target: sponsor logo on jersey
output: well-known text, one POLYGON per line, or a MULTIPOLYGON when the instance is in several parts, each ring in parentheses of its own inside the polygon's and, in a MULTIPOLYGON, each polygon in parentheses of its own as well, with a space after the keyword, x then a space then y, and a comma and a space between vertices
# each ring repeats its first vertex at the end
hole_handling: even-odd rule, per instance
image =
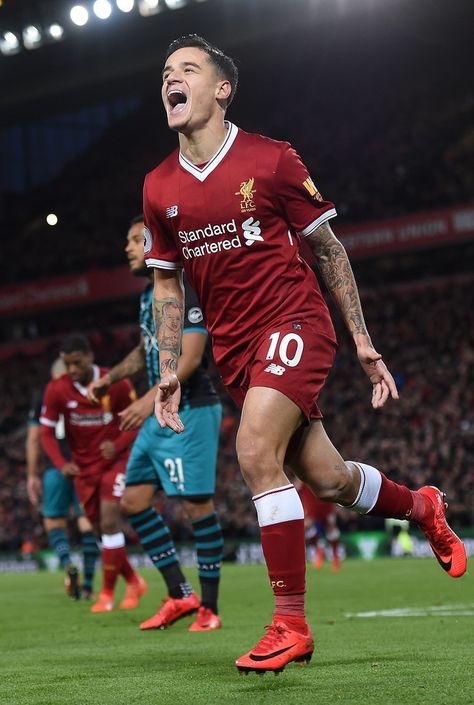
POLYGON ((251 212, 257 210, 254 201, 254 193, 256 193, 256 189, 254 187, 255 179, 252 177, 245 181, 241 182, 239 190, 234 195, 242 197, 240 204, 241 212, 244 213, 251 212))
POLYGON ((268 372, 278 376, 282 376, 286 371, 286 368, 275 363, 270 363, 263 371, 268 372))
POLYGON ((178 214, 178 207, 177 205, 173 205, 166 208, 166 218, 172 218, 177 216, 178 214))
POLYGON ((72 409, 77 408, 78 404, 78 402, 74 400, 73 400, 66 402, 66 406, 68 409, 72 409))
POLYGON ((323 199, 321 195, 311 178, 312 177, 308 177, 304 182, 303 180, 303 185, 310 195, 313 198, 319 201, 322 201, 323 199))
POLYGON ((263 241, 263 237, 261 235, 260 221, 250 217, 242 223, 242 229, 246 238, 245 243, 248 247, 252 245, 257 241, 263 241))
POLYGON ((152 238, 150 230, 149 230, 145 225, 143 230, 144 238, 144 253, 147 254, 151 251, 152 247, 152 238))
POLYGON ((195 324, 200 322, 203 321, 203 315, 201 309, 198 307, 193 307, 189 309, 188 314, 188 319, 190 322, 195 324))
POLYGON ((220 253, 229 250, 242 248, 244 244, 250 246, 257 242, 263 242, 264 238, 261 234, 260 221, 255 219, 251 216, 244 221, 241 225, 242 234, 238 233, 236 221, 233 219, 227 222, 214 225, 209 223, 205 227, 190 231, 182 230, 178 231, 178 237, 181 243, 187 245, 182 248, 182 254, 185 259, 189 260, 207 255, 220 253), (218 236, 228 234, 235 235, 230 238, 218 239, 218 236), (200 242, 199 246, 188 247, 187 244, 200 242), (208 242, 209 239, 214 241, 208 242))

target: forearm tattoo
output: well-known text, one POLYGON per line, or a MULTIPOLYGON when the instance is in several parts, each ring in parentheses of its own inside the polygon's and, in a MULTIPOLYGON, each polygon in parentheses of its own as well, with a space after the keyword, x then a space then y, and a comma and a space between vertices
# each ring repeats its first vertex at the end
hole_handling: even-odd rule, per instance
POLYGON ((173 297, 169 298, 154 300, 154 318, 160 361, 160 377, 172 373, 176 374, 181 347, 184 317, 184 307, 183 302, 173 297))
POLYGON ((110 377, 113 382, 132 376, 144 368, 145 363, 144 347, 142 341, 138 346, 131 351, 122 361, 112 368, 109 372, 110 377))
POLYGON ((349 331, 353 334, 362 334, 368 336, 356 283, 347 254, 342 244, 335 236, 328 224, 324 223, 306 238, 317 260, 317 264, 326 285, 341 312, 349 331))

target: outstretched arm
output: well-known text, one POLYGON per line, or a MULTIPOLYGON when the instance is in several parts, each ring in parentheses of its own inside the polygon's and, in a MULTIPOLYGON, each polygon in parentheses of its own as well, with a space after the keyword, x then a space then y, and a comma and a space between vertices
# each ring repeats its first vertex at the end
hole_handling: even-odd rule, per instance
POLYGON ((181 351, 184 316, 184 291, 181 271, 172 270, 154 269, 154 288, 153 313, 157 340, 159 348, 160 370, 160 379, 159 389, 155 402, 155 411, 160 427, 170 426, 177 434, 183 431, 184 427, 178 415, 178 411, 181 393, 179 381, 177 376, 179 355, 181 351))
POLYGON ((341 242, 337 239, 327 221, 321 225, 307 237, 307 241, 317 259, 318 267, 326 285, 337 305, 356 346, 359 362, 373 385, 372 405, 375 409, 383 406, 390 395, 398 400, 398 392, 393 378, 382 360, 382 356, 375 350, 367 330, 363 314, 357 286, 347 254, 341 242))
POLYGON ((132 376, 142 370, 145 366, 145 351, 143 338, 140 343, 120 362, 108 371, 107 373, 97 380, 90 383, 88 387, 88 396, 91 401, 99 403, 101 397, 106 394, 111 384, 121 380, 132 376))

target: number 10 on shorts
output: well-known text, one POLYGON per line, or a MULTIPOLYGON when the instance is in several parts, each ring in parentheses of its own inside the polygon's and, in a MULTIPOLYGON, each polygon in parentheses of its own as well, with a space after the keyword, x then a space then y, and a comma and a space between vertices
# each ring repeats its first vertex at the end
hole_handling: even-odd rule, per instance
POLYGON ((282 363, 290 367, 296 367, 300 361, 303 353, 304 343, 301 337, 294 333, 287 333, 280 340, 281 332, 276 332, 269 335, 270 345, 266 357, 267 360, 273 360, 277 352, 282 363), (289 356, 289 347, 291 351, 292 356, 289 356))

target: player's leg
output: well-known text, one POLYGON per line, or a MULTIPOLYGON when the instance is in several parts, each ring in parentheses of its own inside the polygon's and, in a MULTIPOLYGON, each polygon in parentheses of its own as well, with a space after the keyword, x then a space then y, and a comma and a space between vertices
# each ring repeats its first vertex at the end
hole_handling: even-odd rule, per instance
POLYGON ((341 566, 340 551, 340 531, 337 522, 337 516, 336 511, 333 511, 327 515, 325 526, 325 531, 326 537, 331 547, 332 557, 331 570, 335 572, 339 571, 341 566))
POLYGON ((389 518, 408 519, 416 522, 427 537, 440 564, 452 577, 458 577, 466 571, 466 554, 463 544, 446 523, 443 496, 437 488, 424 487, 417 491, 411 490, 390 480, 379 470, 364 463, 352 461, 344 461, 329 439, 320 420, 313 420, 309 426, 298 432, 293 440, 287 460, 292 468, 301 479, 306 482, 317 496, 328 501, 334 501, 359 513, 389 518))
POLYGON ((49 544, 54 551, 65 574, 65 584, 68 595, 77 600, 80 596, 79 576, 77 568, 71 561, 71 550, 68 532, 67 519, 69 513, 71 482, 65 478, 57 468, 48 468, 45 472, 43 477, 42 510, 44 527, 48 537, 49 544))
POLYGON ((81 537, 81 544, 83 560, 83 577, 81 593, 81 597, 85 599, 92 599, 93 593, 93 585, 97 560, 100 555, 100 549, 98 545, 96 536, 91 523, 81 512, 77 517, 77 524, 81 537))
POLYGON ((189 627, 189 631, 212 631, 222 626, 221 620, 218 615, 218 599, 224 543, 221 526, 216 513, 213 500, 207 495, 186 498, 182 500, 183 507, 190 520, 196 544, 196 552, 201 593, 201 602, 196 621, 189 627))
POLYGON ((186 579, 182 571, 172 537, 163 517, 154 507, 154 497, 157 490, 162 488, 160 475, 166 475, 163 452, 166 439, 154 416, 145 422, 134 443, 127 466, 125 491, 121 501, 121 507, 138 536, 143 549, 149 556, 153 564, 160 572, 167 587, 168 597, 154 616, 139 625, 142 630, 158 628, 165 628, 181 617, 196 611, 199 606, 199 599, 186 579))
POLYGON ((305 536, 303 507, 296 489, 288 480, 283 469, 284 461, 289 441, 304 419, 299 407, 281 392, 268 387, 251 387, 247 393, 243 407, 241 421, 237 437, 237 452, 240 466, 245 480, 252 492, 261 532, 262 545, 275 601, 273 621, 266 634, 256 647, 235 662, 239 670, 250 671, 280 670, 289 662, 295 660, 309 660, 314 649, 313 639, 305 618, 304 605, 306 558, 305 536))
POLYGON ((211 631, 221 627, 221 621, 218 615, 218 598, 221 568, 223 557, 223 538, 221 526, 214 507, 213 497, 215 490, 218 444, 223 409, 219 403, 207 406, 199 407, 183 410, 181 416, 187 430, 186 436, 179 437, 179 465, 173 475, 174 487, 166 486, 167 492, 172 493, 181 499, 184 510, 190 520, 195 540, 199 579, 201 590, 201 605, 196 619, 190 627, 190 631, 211 631))
POLYGON ((99 606, 92 611, 108 611, 111 604, 113 609, 113 594, 118 576, 122 575, 125 579, 127 584, 125 595, 119 606, 122 609, 132 609, 138 606, 139 599, 147 591, 147 584, 134 570, 128 560, 125 537, 123 530, 123 519, 120 507, 120 502, 125 486, 125 464, 120 460, 106 472, 101 475, 100 484, 100 526, 102 545, 102 558, 104 577, 103 599, 99 601, 104 603, 107 609, 100 610, 99 606))

